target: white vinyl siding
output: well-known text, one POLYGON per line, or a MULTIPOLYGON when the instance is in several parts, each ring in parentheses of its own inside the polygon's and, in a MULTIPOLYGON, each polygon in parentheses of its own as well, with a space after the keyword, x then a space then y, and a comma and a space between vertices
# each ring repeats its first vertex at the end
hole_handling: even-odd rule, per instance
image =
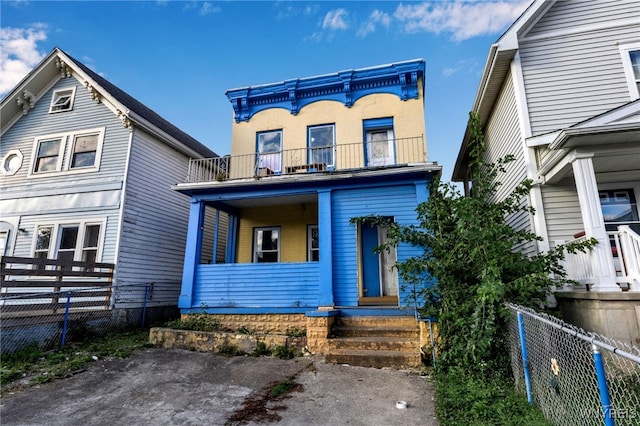
MULTIPOLYGON (((498 188, 494 201, 502 201, 512 192, 517 185, 527 177, 524 155, 524 144, 520 128, 514 84, 511 73, 506 78, 501 92, 497 100, 493 111, 488 120, 485 130, 485 139, 488 147, 484 160, 492 164, 508 155, 515 156, 514 160, 506 165, 506 173, 500 174, 497 178, 503 183, 498 188)), ((508 224, 518 230, 531 230, 531 222, 529 214, 525 212, 517 212, 506 219, 508 224)), ((531 245, 526 248, 518 247, 528 252, 533 252, 535 246, 531 245)), ((529 203, 527 197, 522 197, 521 206, 525 206, 529 203)))
POLYGON ((136 291, 129 289, 126 296, 116 301, 116 307, 122 308, 135 306, 134 300, 141 300, 145 283, 155 283, 156 287, 154 300, 150 301, 151 306, 176 304, 180 292, 190 206, 189 197, 172 190, 172 186, 184 179, 184 174, 188 167, 188 158, 144 132, 134 129, 128 174, 126 182, 123 219, 118 257, 117 284, 127 286, 139 286, 136 291), (161 288, 164 294, 158 294, 161 288))
POLYGON ((573 239, 573 235, 584 230, 578 197, 573 178, 566 178, 556 185, 545 185, 541 187, 542 196, 545 209, 545 216, 549 241, 568 241, 573 239))
POLYGON ((576 1, 557 1, 547 13, 520 42, 520 55, 530 117, 532 134, 536 135, 564 128, 611 109, 631 100, 618 47, 618 43, 636 38, 640 27, 640 11, 635 0, 615 1, 576 1))
POLYGON ((543 18, 527 33, 527 37, 538 36, 545 36, 546 34, 561 31, 566 31, 579 30, 586 25, 592 25, 604 22, 621 22, 640 15, 637 0, 599 0, 595 1, 591 0, 562 0, 556 2, 545 14, 543 18))
MULTIPOLYGON (((104 105, 91 99, 89 92, 81 86, 75 93, 74 110, 65 113, 49 114, 49 103, 43 100, 48 98, 49 94, 45 94, 25 116, 23 116, 4 133, 0 145, 0 159, 4 157, 9 150, 19 150, 23 156, 22 166, 13 174, 2 176, 4 197, 13 197, 12 192, 24 193, 24 184, 33 187, 33 183, 26 180, 33 162, 34 139, 49 135, 62 135, 80 131, 101 129, 104 133, 103 144, 99 161, 100 169, 95 172, 82 174, 82 178, 69 176, 69 173, 45 173, 37 178, 37 189, 55 187, 58 193, 75 192, 79 178, 85 185, 93 181, 121 181, 124 174, 129 136, 129 129, 125 128, 115 114, 104 105)), ((48 93, 57 89, 73 86, 80 83, 74 78, 68 78, 58 81, 48 93)), ((70 149, 66 149, 61 153, 63 165, 69 163, 70 149)))

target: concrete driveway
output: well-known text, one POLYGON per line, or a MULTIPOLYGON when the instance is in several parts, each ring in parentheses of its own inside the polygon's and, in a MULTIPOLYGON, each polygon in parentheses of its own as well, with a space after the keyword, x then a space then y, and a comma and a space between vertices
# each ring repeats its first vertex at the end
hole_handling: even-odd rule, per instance
POLYGON ((285 360, 268 357, 225 357, 218 355, 177 350, 146 349, 136 352, 127 359, 99 360, 90 365, 86 370, 70 377, 7 395, 1 399, 0 421, 3 425, 254 425, 276 422, 283 425, 436 425, 434 393, 430 380, 412 372, 328 364, 318 357, 308 357, 285 360), (291 391, 275 398, 269 396, 274 385, 288 383, 291 391), (407 409, 397 409, 397 400, 407 401, 407 409))

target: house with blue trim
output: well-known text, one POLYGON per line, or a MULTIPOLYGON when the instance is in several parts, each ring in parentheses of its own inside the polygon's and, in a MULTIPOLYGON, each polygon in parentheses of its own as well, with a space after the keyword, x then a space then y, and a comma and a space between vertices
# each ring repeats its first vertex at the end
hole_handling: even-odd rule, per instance
MULTIPOLYGON (((428 184, 440 173, 441 167, 428 159, 425 132, 424 95, 425 61, 421 59, 228 90, 226 95, 234 110, 231 156, 191 160, 186 180, 172 188, 190 197, 190 211, 182 286, 179 303, 182 314, 205 313, 217 316, 224 325, 233 329, 243 327, 254 331, 290 333, 294 330, 306 330, 308 348, 313 352, 336 352, 327 340, 350 320, 375 325, 377 320, 394 318, 413 332, 418 327, 411 293, 393 266, 397 262, 421 254, 423 248, 402 244, 390 251, 376 252, 374 248, 387 240, 386 228, 352 223, 352 219, 376 214, 406 225, 417 224, 416 206, 429 198, 428 184), (225 227, 215 226, 221 221, 229 224, 225 227)), ((417 343, 411 351, 418 355, 417 343)))

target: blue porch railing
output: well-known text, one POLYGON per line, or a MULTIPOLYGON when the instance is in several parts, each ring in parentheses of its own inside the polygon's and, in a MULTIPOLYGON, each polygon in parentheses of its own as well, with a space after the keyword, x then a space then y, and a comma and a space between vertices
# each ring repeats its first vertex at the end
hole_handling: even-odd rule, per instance
POLYGON ((300 263, 247 263, 225 264, 202 264, 197 266, 195 282, 192 298, 192 308, 262 308, 266 307, 275 308, 317 308, 318 302, 320 271, 319 262, 302 262, 300 263))

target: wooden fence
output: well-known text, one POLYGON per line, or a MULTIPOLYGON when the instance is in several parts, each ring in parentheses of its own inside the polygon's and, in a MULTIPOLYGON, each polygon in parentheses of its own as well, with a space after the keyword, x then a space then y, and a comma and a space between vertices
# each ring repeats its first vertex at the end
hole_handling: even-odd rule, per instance
POLYGON ((111 286, 114 273, 114 263, 93 263, 20 257, 0 257, 0 308, 4 327, 10 319, 40 318, 39 323, 46 317, 50 321, 54 321, 64 314, 68 304, 69 313, 108 311, 111 305, 111 286))

